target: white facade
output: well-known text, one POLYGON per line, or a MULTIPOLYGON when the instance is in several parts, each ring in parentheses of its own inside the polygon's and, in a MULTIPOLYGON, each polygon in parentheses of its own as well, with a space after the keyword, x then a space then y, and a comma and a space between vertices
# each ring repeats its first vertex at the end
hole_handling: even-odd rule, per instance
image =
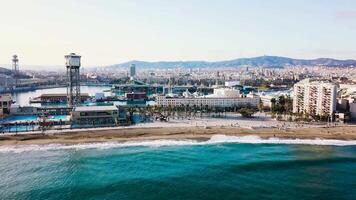
POLYGON ((227 98, 173 98, 162 96, 157 96, 156 98, 156 102, 158 106, 164 106, 162 107, 173 106, 182 106, 180 105, 199 106, 220 107, 246 106, 257 107, 259 103, 259 97, 257 97, 257 96, 253 98, 249 97, 227 98))
POLYGON ((232 89, 228 88, 216 88, 216 90, 215 88, 212 96, 215 97, 240 97, 240 95, 241 95, 239 90, 232 89))
POLYGON ((306 79, 294 85, 293 111, 295 113, 306 113, 312 115, 318 115, 322 116, 331 115, 336 111, 336 85, 329 83, 316 81, 312 82, 308 79, 306 79))
POLYGON ((228 87, 234 87, 232 86, 240 85, 240 81, 225 81, 225 86, 228 87))
POLYGON ((82 57, 73 53, 72 53, 68 55, 65 55, 66 65, 66 66, 75 67, 80 67, 81 63, 80 60, 81 58, 82 57))
POLYGON ((259 96, 252 94, 247 95, 247 97, 241 96, 239 92, 235 90, 224 88, 214 89, 214 94, 201 97, 178 97, 156 96, 156 105, 165 107, 170 106, 180 106, 185 105, 194 106, 223 107, 232 107, 236 106, 237 107, 246 106, 257 107, 260 100, 259 96))
POLYGON ((275 97, 271 96, 260 96, 263 106, 270 108, 272 107, 272 103, 271 100, 275 97))

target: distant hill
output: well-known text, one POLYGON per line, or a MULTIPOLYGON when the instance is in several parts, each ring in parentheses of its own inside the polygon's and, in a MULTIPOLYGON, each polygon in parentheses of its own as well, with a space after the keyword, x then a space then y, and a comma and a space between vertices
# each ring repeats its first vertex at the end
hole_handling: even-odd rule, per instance
POLYGON ((127 67, 133 64, 141 68, 175 68, 179 67, 188 68, 193 68, 216 67, 231 67, 250 66, 273 67, 295 66, 300 65, 312 65, 331 66, 329 67, 338 66, 356 66, 356 60, 339 60, 330 58, 306 59, 296 59, 284 57, 272 56, 259 56, 261 57, 245 58, 241 58, 232 60, 212 62, 200 61, 165 61, 153 62, 139 61, 135 60, 119 64, 112 65, 106 67, 114 69, 117 68, 127 67))
POLYGON ((11 70, 6 68, 0 67, 0 74, 9 75, 13 74, 12 73, 12 71, 11 70))
MULTIPOLYGON (((0 68, 0 75, 13 76, 13 71, 7 68, 1 67, 0 68)), ((31 77, 20 71, 19 75, 17 76, 21 79, 26 79, 31 78, 31 77)))

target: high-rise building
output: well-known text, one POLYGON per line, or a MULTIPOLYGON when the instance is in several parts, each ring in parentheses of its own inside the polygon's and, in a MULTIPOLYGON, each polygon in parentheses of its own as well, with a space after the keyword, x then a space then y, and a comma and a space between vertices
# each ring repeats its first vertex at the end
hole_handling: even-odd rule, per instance
POLYGON ((328 82, 314 81, 311 82, 309 79, 304 79, 306 80, 301 81, 294 85, 293 111, 295 113, 301 113, 308 114, 314 116, 318 115, 321 116, 331 116, 336 110, 336 85, 328 82))
POLYGON ((80 72, 81 60, 80 62, 81 56, 73 53, 70 54, 65 56, 66 61, 67 75, 67 102, 69 106, 74 107, 72 106, 76 106, 81 102, 80 85, 80 72))
POLYGON ((130 67, 130 77, 133 78, 136 76, 136 68, 135 64, 131 64, 130 67))

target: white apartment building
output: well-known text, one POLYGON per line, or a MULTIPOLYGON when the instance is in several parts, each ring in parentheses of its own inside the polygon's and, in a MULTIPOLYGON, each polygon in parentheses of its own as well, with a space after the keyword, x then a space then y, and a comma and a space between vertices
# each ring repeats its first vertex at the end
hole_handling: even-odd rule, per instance
POLYGON ((172 106, 180 106, 185 105, 194 106, 223 107, 231 107, 238 106, 236 107, 246 106, 257 107, 260 101, 259 95, 250 94, 245 97, 240 95, 238 91, 233 91, 230 89, 224 89, 220 88, 214 90, 214 94, 205 96, 197 97, 179 97, 157 96, 156 99, 156 104, 163 107, 172 106))
POLYGON ((233 87, 241 84, 240 81, 225 81, 225 86, 228 87, 233 87))
POLYGON ((336 85, 331 83, 326 82, 314 81, 311 82, 308 78, 294 85, 293 109, 293 113, 306 113, 312 115, 318 115, 323 116, 332 115, 332 113, 336 111, 336 85))

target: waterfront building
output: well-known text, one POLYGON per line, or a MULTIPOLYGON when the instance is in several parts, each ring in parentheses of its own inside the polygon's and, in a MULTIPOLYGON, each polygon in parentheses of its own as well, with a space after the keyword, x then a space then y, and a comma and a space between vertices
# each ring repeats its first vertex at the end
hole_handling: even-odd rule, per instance
POLYGON ((321 116, 331 116, 336 110, 336 85, 328 82, 316 81, 310 81, 308 78, 294 85, 293 111, 295 113, 303 113, 308 114, 314 116, 318 115, 321 116))
POLYGON ((37 115, 38 113, 38 108, 33 106, 21 106, 17 104, 13 104, 15 105, 12 105, 10 111, 11 115, 37 115))
POLYGON ((144 92, 133 92, 129 93, 125 93, 125 97, 127 101, 127 104, 130 105, 142 104, 146 104, 147 98, 148 100, 146 93, 144 92))
MULTIPOLYGON (((68 98, 67 99, 67 94, 59 93, 57 94, 42 94, 38 97, 34 98, 29 101, 32 103, 52 103, 67 102, 68 98)), ((88 93, 83 93, 81 94, 80 95, 80 102, 83 102, 90 99, 90 97, 88 93)))
POLYGON ((187 97, 175 96, 171 97, 167 96, 156 96, 156 104, 163 107, 172 106, 180 106, 184 105, 185 106, 190 105, 188 106, 219 107, 239 107, 248 106, 257 108, 260 100, 259 96, 252 94, 245 96, 240 94, 239 91, 233 91, 232 89, 224 88, 214 89, 214 94, 204 96, 196 97, 187 97))
POLYGON ((7 94, 5 94, 0 96, 0 117, 3 117, 9 114, 10 114, 10 110, 12 102, 12 98, 11 95, 7 94))
POLYGON ((240 91, 238 90, 233 89, 229 88, 215 88, 212 95, 207 95, 207 97, 230 97, 234 98, 232 97, 237 97, 241 96, 240 91))
POLYGON ((99 93, 95 93, 95 100, 98 101, 103 101, 105 98, 105 94, 101 92, 99 93))
POLYGON ((112 90, 113 93, 117 93, 122 95, 126 93, 139 92, 144 92, 148 95, 156 94, 159 93, 163 93, 163 86, 157 85, 139 84, 135 81, 135 84, 127 84, 113 85, 112 90))
POLYGON ((240 81, 225 81, 225 86, 228 87, 233 87, 241 85, 240 81))
POLYGON ((260 96, 263 107, 270 108, 272 108, 272 100, 273 98, 276 99, 274 96, 270 95, 262 95, 260 96))
POLYGON ((119 112, 119 108, 116 106, 111 105, 113 106, 81 106, 75 107, 71 113, 71 117, 73 124, 73 125, 84 126, 104 126, 113 125, 111 126, 117 125, 122 121, 126 119, 126 116, 122 114, 120 116, 119 112))
POLYGON ((289 98, 291 95, 292 90, 283 90, 279 91, 272 91, 260 92, 259 95, 261 99, 261 101, 264 107, 269 108, 273 107, 272 106, 272 99, 278 100, 280 96, 284 96, 285 98, 289 98))

